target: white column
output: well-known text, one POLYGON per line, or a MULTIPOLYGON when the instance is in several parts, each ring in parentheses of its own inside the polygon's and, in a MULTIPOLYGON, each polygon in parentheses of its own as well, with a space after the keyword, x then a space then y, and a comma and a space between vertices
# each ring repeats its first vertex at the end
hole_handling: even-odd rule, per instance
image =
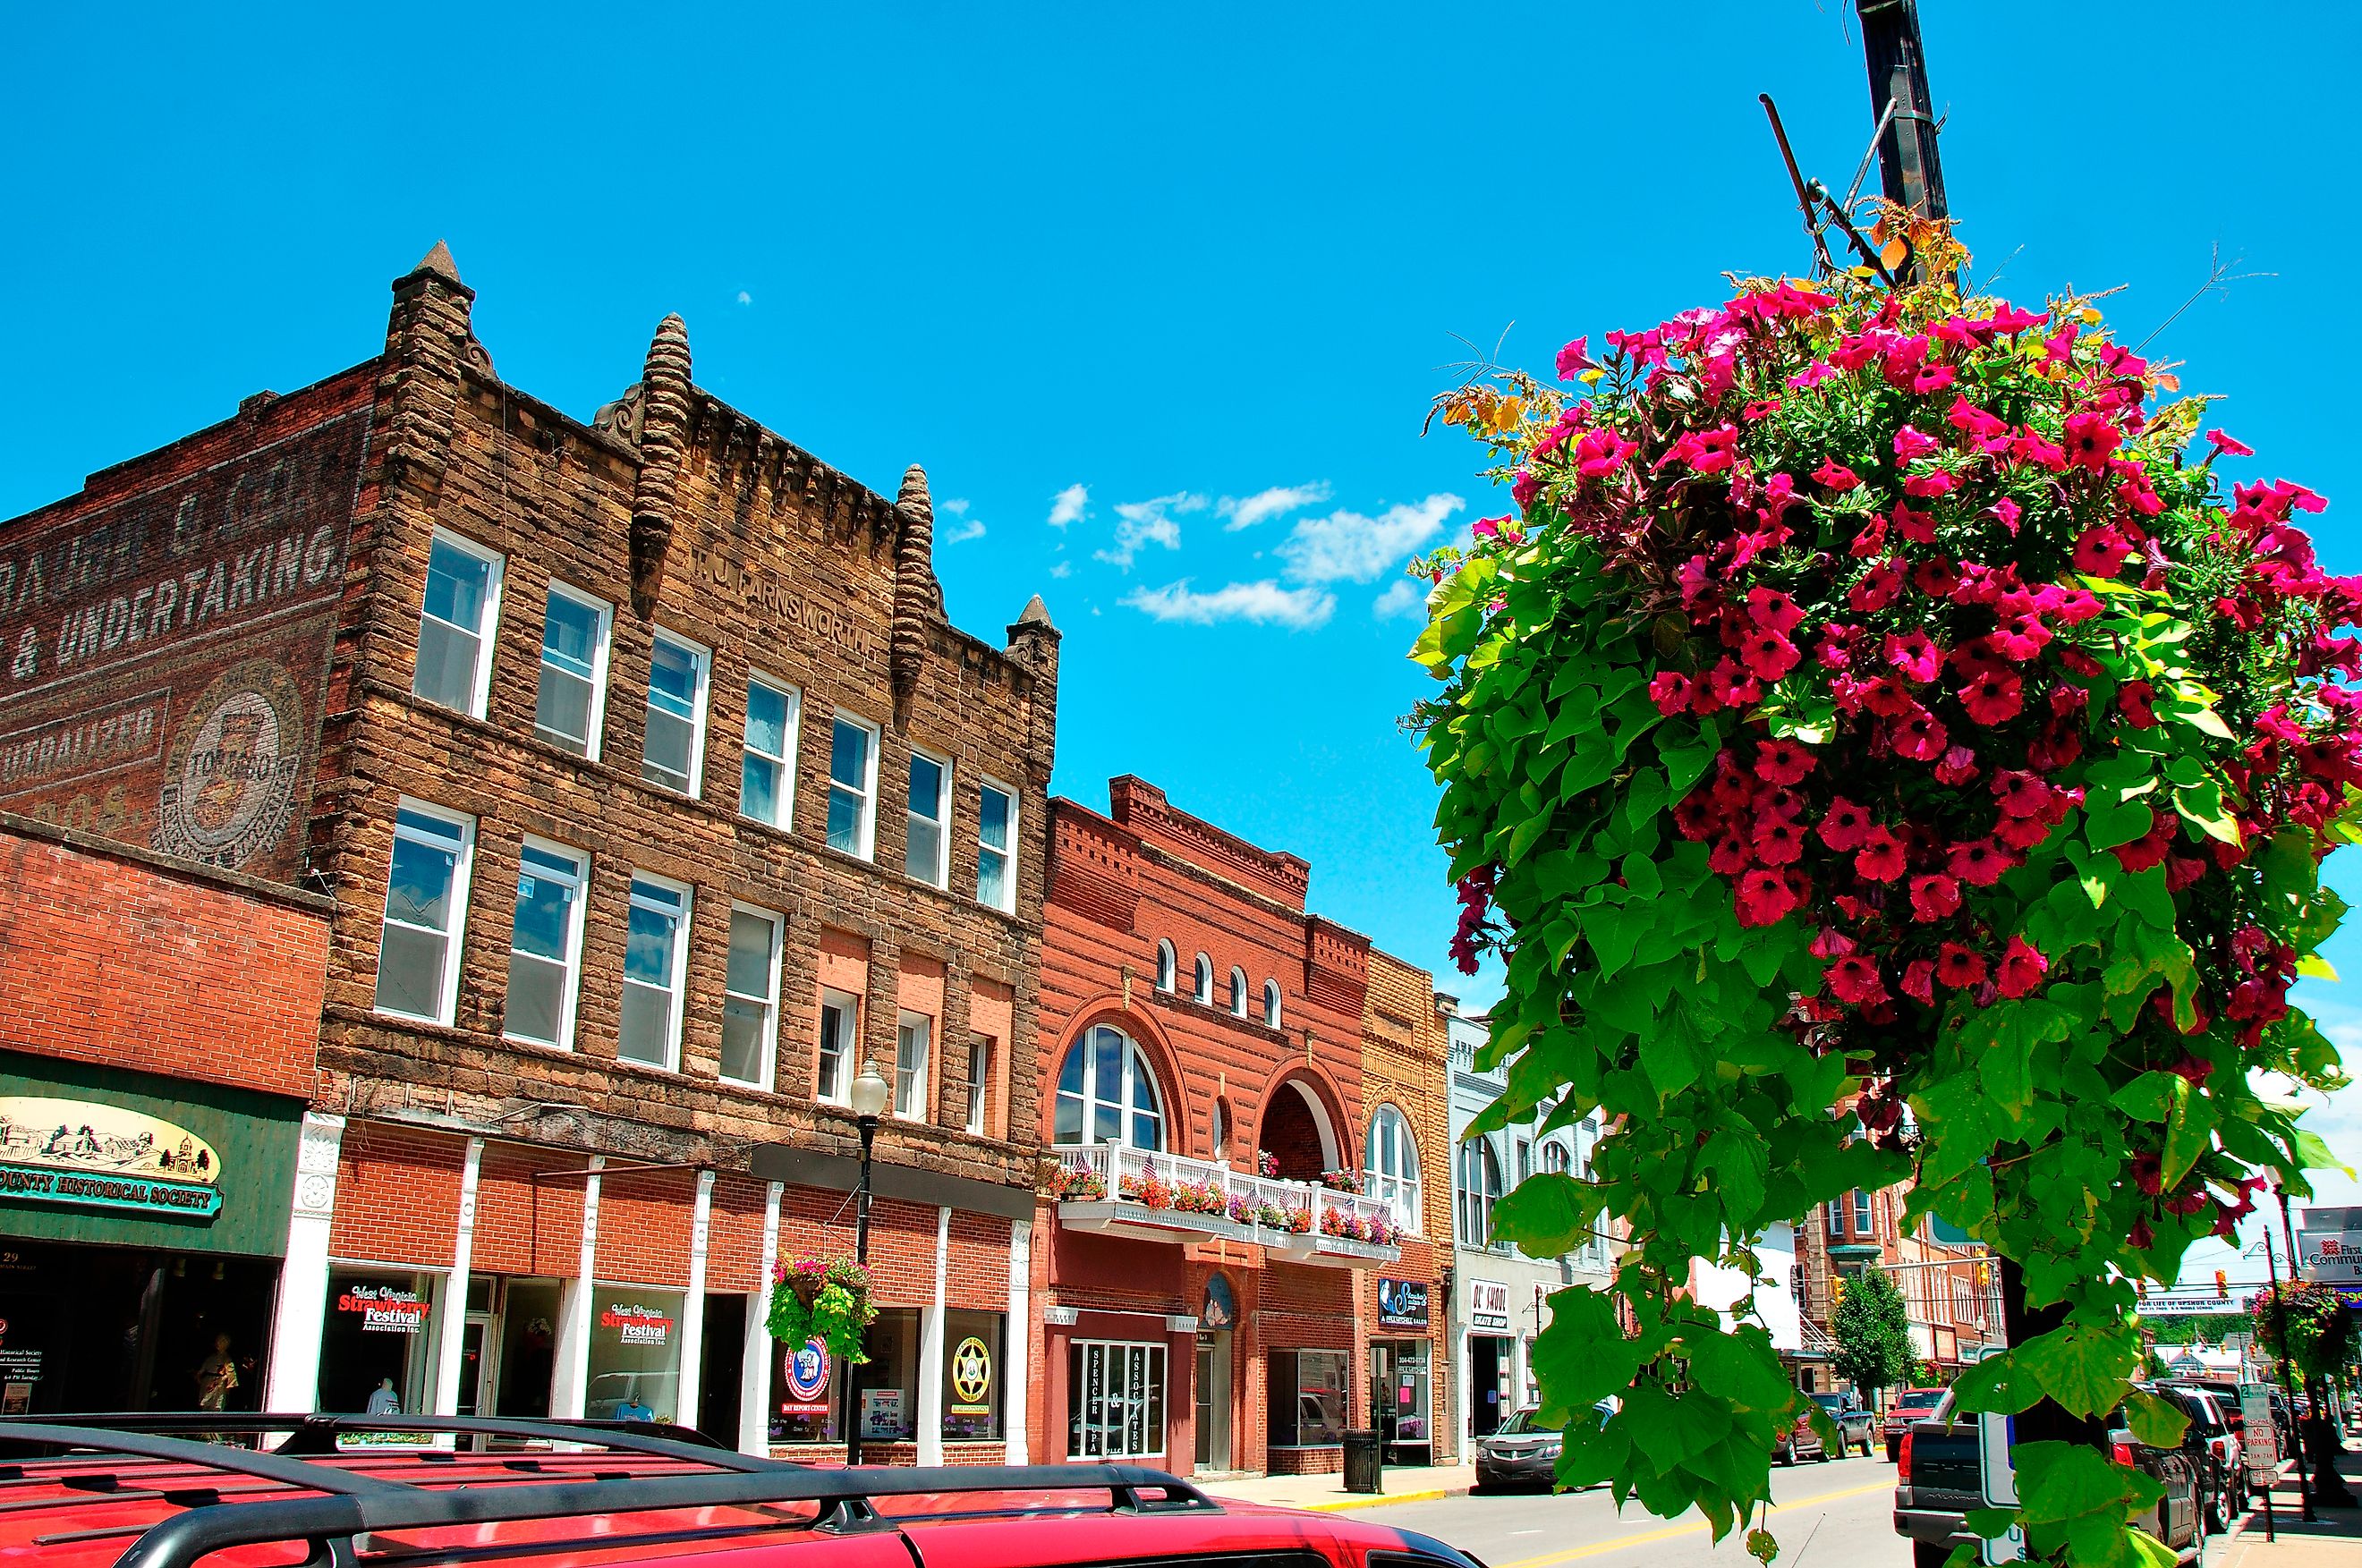
POLYGON ((458 1416, 462 1368, 461 1361, 469 1286, 472 1272, 472 1249, 484 1138, 472 1136, 468 1142, 463 1163, 452 1266, 437 1324, 438 1343, 436 1387, 431 1409, 438 1416, 458 1416))
POLYGON ((1007 1463, 1015 1465, 1029 1464, 1032 1392, 1029 1371, 1031 1318, 1030 1297, 1030 1265, 1031 1221, 1014 1218, 1011 1222, 1005 1345, 1001 1373, 1001 1398, 1007 1463))
POLYGON ((767 1323, 770 1286, 778 1259, 779 1225, 783 1184, 776 1181, 767 1185, 757 1290, 747 1310, 740 1403, 739 1451, 756 1455, 767 1454, 772 1344, 767 1323))
POLYGON ((917 1464, 924 1467, 944 1464, 943 1423, 944 1401, 944 1314, 951 1209, 938 1209, 938 1234, 935 1252, 933 1305, 922 1310, 917 1424, 917 1464))
POLYGON ((604 1156, 593 1155, 589 1160, 583 1197, 580 1246, 577 1277, 566 1283, 562 1295, 551 1405, 552 1416, 560 1419, 580 1419, 586 1415, 590 1328, 595 1306, 595 1260, 600 1185, 604 1156))
POLYGON ((673 1420, 683 1426, 696 1427, 701 1406, 702 1346, 711 1201, 714 1178, 712 1171, 700 1171, 692 1214, 687 1294, 680 1324, 680 1369, 678 1378, 673 1420))
POLYGON ((324 1331, 330 1236, 334 1215, 342 1133, 347 1123, 343 1116, 305 1113, 301 1126, 285 1255, 278 1282, 263 1409, 307 1413, 316 1409, 320 1355, 324 1331))

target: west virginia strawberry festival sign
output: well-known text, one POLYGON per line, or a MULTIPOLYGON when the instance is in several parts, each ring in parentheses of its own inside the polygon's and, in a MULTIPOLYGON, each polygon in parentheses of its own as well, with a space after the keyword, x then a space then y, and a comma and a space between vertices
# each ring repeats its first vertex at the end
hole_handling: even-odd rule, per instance
MULTIPOLYGON (((1538 1176, 1501 1201, 1497 1232, 1550 1254, 1612 1213, 1634 1240, 1611 1288, 1562 1290, 1535 1357, 1550 1420, 1568 1425, 1562 1479, 1604 1481, 1667 1516, 1697 1505, 1722 1532, 1765 1501, 1773 1440, 1802 1407, 1760 1321, 1721 1322, 1679 1293, 1694 1255, 1760 1273, 1744 1241, 1849 1190, 1915 1178, 1911 1218, 1932 1211, 2022 1266, 2027 1302, 2065 1321, 1961 1379, 1967 1407, 2022 1410, 2047 1396, 2080 1417, 2125 1406, 2144 1436, 2170 1437, 2179 1418, 2128 1386, 2139 1361, 2135 1279, 2174 1280, 2184 1249, 2250 1212, 2262 1179, 2329 1162, 2255 1077, 2272 1070, 2319 1088, 2341 1082, 2335 1051, 2285 995, 2345 909, 2316 876, 2322 856, 2350 840, 2362 764, 2356 581, 2325 576, 2300 522, 2324 503, 2301 484, 2227 481, 2218 467, 2251 455, 2077 298, 2035 310, 1962 293, 1948 235, 1924 227, 1911 237, 1937 280, 1889 289, 1851 274, 1817 285, 1749 279, 1725 303, 1562 352, 1556 387, 1514 373, 1449 394, 1441 413, 1488 444, 1518 509, 1422 566, 1435 583, 1416 654, 1444 685, 1421 718, 1464 910, 1458 956, 1497 947, 1508 976, 1488 1050, 1510 1077, 1496 1124, 1549 1102, 1552 1125, 1606 1112, 1594 1177, 1538 1176), (1606 1395, 1624 1402, 1603 1428, 1587 1412, 1606 1395)), ((2093 1449, 2053 1442, 2017 1450, 2024 1520, 2036 1552, 2081 1563, 2138 1563, 2158 1555, 2125 1521, 2156 1486, 2093 1449)))

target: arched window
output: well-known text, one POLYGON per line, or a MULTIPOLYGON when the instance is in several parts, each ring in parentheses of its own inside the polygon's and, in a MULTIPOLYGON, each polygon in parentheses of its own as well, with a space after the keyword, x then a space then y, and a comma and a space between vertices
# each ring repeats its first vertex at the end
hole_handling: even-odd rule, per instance
POLYGON ((1490 1222, 1493 1208, 1502 1193, 1502 1167, 1489 1140, 1480 1139, 1462 1146, 1460 1161, 1459 1212, 1462 1245, 1479 1247, 1491 1245, 1490 1222))
POLYGON ((1161 939, 1158 944, 1155 987, 1159 992, 1171 992, 1175 987, 1176 953, 1170 940, 1161 939))
POLYGON ((1545 1145, 1543 1152, 1543 1167, 1545 1173, 1565 1175, 1572 1173, 1572 1157, 1569 1151, 1563 1145, 1554 1141, 1545 1145))
POLYGON ((1250 994, 1249 982, 1244 970, 1233 967, 1230 974, 1230 1010, 1234 1016, 1243 1018, 1248 1015, 1250 994))
POLYGON ((1264 1025, 1270 1028, 1276 1029, 1281 1026, 1281 991, 1276 979, 1267 979, 1264 987, 1263 1013, 1264 1025))
POLYGON ((1213 1001, 1213 970, 1210 959, 1201 951, 1195 959, 1193 981, 1193 997, 1199 1004, 1211 1006, 1213 1001))
POLYGON ((1365 1146, 1364 1194, 1388 1202, 1396 1223, 1406 1231, 1418 1231, 1420 1212, 1418 1154, 1409 1125, 1400 1111, 1392 1104, 1382 1104, 1372 1117, 1365 1146))
POLYGON ((1224 1102, 1218 1099, 1213 1104, 1211 1115, 1210 1154, 1218 1160, 1224 1158, 1228 1139, 1228 1120, 1224 1102))
POLYGON ((1153 1072, 1136 1043, 1116 1028, 1098 1025, 1071 1047, 1060 1072, 1055 1102, 1054 1142, 1058 1145, 1118 1144, 1148 1150, 1164 1149, 1164 1118, 1153 1072))

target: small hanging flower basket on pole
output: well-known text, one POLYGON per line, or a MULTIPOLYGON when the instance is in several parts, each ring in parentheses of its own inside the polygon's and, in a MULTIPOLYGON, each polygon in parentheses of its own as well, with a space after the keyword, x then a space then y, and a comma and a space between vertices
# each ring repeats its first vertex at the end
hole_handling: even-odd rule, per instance
POLYGON ((864 1332, 876 1315, 870 1275, 860 1265, 844 1258, 802 1257, 778 1266, 766 1327, 774 1339, 796 1347, 817 1340, 832 1356, 848 1365, 865 1363, 864 1332))

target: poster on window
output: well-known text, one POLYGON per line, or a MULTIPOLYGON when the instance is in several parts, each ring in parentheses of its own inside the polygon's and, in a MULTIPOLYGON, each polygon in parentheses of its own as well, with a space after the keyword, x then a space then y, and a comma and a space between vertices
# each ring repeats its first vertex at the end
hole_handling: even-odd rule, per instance
POLYGON ((866 1438, 894 1439, 903 1435, 903 1391, 899 1388, 873 1388, 863 1390, 863 1435, 866 1438))
POLYGON ((778 1405, 782 1415, 826 1418, 830 1411, 828 1395, 831 1375, 831 1359, 822 1341, 813 1337, 786 1357, 783 1397, 778 1405))
POLYGON ((336 1303, 338 1312, 356 1315, 362 1332, 419 1334, 424 1329, 430 1306, 415 1290, 387 1283, 354 1283, 338 1293, 336 1303))

